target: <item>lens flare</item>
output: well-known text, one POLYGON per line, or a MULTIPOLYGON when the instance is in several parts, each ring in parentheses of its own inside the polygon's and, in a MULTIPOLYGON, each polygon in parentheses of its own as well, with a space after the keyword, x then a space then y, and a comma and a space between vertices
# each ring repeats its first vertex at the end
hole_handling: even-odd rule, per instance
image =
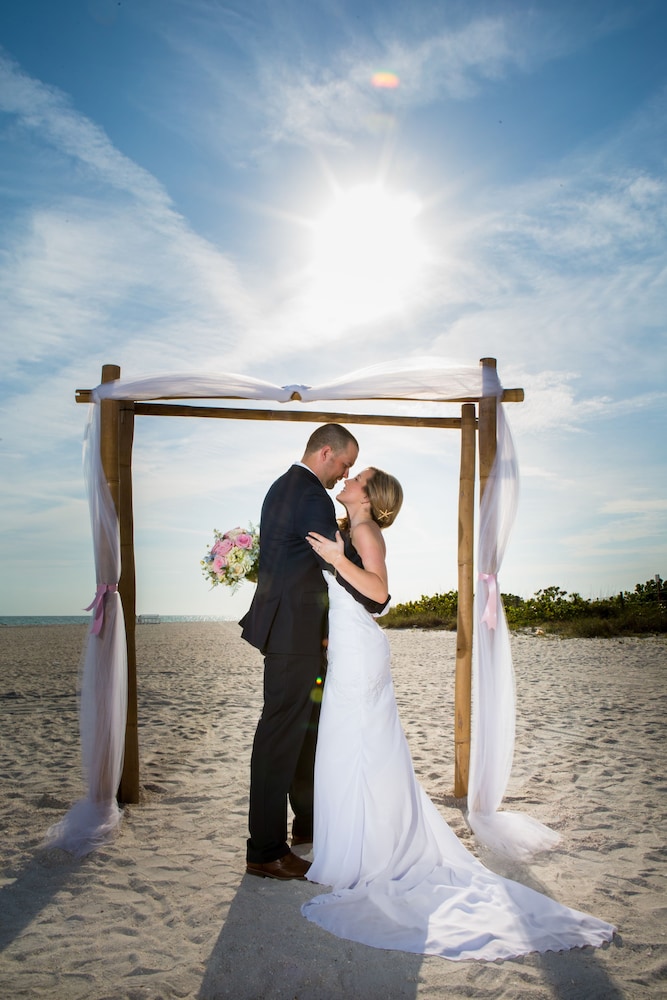
POLYGON ((315 686, 311 689, 310 700, 315 704, 320 704, 322 700, 323 694, 323 678, 320 676, 318 676, 315 682, 315 686))
POLYGON ((392 72, 386 71, 379 71, 374 73, 371 79, 372 85, 377 88, 394 89, 398 87, 400 83, 398 76, 392 72))

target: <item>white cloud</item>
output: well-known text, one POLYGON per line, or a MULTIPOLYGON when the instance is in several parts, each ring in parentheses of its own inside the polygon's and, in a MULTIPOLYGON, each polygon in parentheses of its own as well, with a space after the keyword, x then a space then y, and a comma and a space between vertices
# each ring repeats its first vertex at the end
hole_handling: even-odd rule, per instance
POLYGON ((169 363, 181 367, 192 355, 208 356, 237 341, 240 329, 256 321, 256 305, 231 260, 191 229, 185 219, 173 209, 168 195, 152 176, 117 151, 100 128, 72 109, 66 96, 30 78, 0 55, 0 79, 4 110, 15 115, 42 146, 42 156, 66 154, 82 169, 78 197, 68 195, 60 166, 52 175, 50 190, 41 192, 41 200, 4 228, 2 240, 10 247, 0 279, 10 337, 3 338, 3 371, 10 374, 24 364, 57 357, 61 361, 100 349, 113 353, 121 348, 126 363, 145 371, 147 356, 152 371, 169 363))
POLYGON ((358 24, 334 16, 329 23, 326 61, 321 59, 322 36, 308 44, 309 17, 295 18, 291 4, 273 3, 260 13, 253 8, 243 13, 208 3, 192 3, 192 29, 177 33, 164 31, 164 38, 180 59, 182 83, 192 84, 193 75, 216 96, 209 107, 193 108, 185 105, 174 87, 174 115, 180 120, 196 121, 203 140, 237 163, 261 156, 276 142, 311 147, 348 148, 357 136, 390 131, 406 109, 426 108, 438 101, 465 101, 513 73, 524 73, 579 46, 597 29, 585 26, 567 35, 556 17, 530 11, 494 15, 458 14, 451 9, 423 7, 366 9, 358 24), (203 20, 212 34, 234 42, 223 61, 197 40, 203 20), (400 85, 389 95, 372 87, 371 78, 379 68, 389 69, 399 77, 400 85))
POLYGON ((340 51, 337 60, 323 69, 315 63, 295 68, 285 64, 279 66, 272 60, 259 73, 266 99, 267 133, 273 142, 339 146, 350 142, 355 135, 364 134, 377 122, 385 127, 393 121, 393 116, 408 107, 425 107, 444 95, 455 100, 463 100, 477 93, 481 85, 505 75, 521 59, 510 44, 505 22, 499 18, 483 18, 456 29, 444 29, 412 46, 407 45, 396 36, 384 39, 363 51, 359 45, 340 51), (373 88, 371 80, 379 65, 390 67, 399 79, 399 86, 392 93, 390 112, 384 94, 373 88))
POLYGON ((229 260, 189 230, 184 222, 174 217, 168 220, 157 219, 144 209, 76 198, 49 209, 35 208, 27 231, 14 231, 14 251, 0 278, 7 318, 16 338, 4 341, 3 363, 10 367, 26 360, 37 361, 59 352, 63 359, 94 349, 106 341, 113 352, 122 343, 124 356, 135 355, 136 338, 146 346, 158 336, 164 348, 152 365, 159 368, 170 354, 180 365, 198 349, 207 355, 234 341, 239 329, 254 319, 255 307, 229 260))
POLYGON ((576 479, 565 477, 560 470, 546 468, 528 463, 521 463, 520 474, 522 483, 531 480, 535 481, 546 486, 551 490, 555 490, 561 493, 570 494, 572 489, 576 487, 576 479))
POLYGON ((608 501, 602 505, 601 510, 602 514, 636 515, 641 516, 655 514, 659 514, 667 511, 667 499, 660 497, 643 499, 635 497, 627 497, 625 498, 616 498, 608 501))
POLYGON ((55 147, 84 164, 108 185, 130 193, 159 211, 169 211, 169 200, 161 185, 146 171, 139 167, 113 147, 104 131, 84 116, 72 109, 70 100, 60 91, 28 76, 14 62, 0 54, 0 108, 7 113, 16 115, 24 127, 38 133, 55 147))
POLYGON ((660 540, 665 538, 664 521, 657 523, 655 517, 638 516, 611 520, 603 524, 569 535, 562 541, 578 554, 579 558, 605 554, 612 555, 620 554, 630 546, 636 551, 643 551, 649 563, 663 559, 667 554, 667 543, 660 540))

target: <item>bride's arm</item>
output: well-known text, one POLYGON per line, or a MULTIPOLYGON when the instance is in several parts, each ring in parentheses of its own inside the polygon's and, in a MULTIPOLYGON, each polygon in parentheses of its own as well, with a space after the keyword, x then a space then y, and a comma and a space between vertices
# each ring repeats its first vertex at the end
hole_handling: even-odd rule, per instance
POLYGON ((345 556, 343 541, 338 531, 334 542, 315 532, 310 532, 306 539, 322 559, 332 565, 338 574, 363 595, 381 604, 388 600, 388 584, 385 557, 385 545, 380 530, 374 522, 368 522, 357 526, 354 533, 354 545, 363 563, 363 568, 357 565, 345 556))

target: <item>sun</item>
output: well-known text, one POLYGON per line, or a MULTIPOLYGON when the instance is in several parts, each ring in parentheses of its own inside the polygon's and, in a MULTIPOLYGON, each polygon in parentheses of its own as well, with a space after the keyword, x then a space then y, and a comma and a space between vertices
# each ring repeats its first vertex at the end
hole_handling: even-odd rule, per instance
POLYGON ((320 310, 332 311, 340 322, 356 323, 377 319, 389 312, 406 307, 422 273, 425 260, 425 249, 417 226, 421 205, 415 195, 409 193, 397 194, 378 184, 368 184, 337 194, 333 203, 312 224, 312 259, 308 271, 309 297, 320 310))

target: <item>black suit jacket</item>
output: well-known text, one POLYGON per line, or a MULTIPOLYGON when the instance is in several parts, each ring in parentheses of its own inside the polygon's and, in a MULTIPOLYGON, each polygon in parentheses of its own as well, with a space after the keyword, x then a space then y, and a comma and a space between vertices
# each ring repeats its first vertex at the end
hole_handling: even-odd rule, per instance
MULTIPOLYGON (((337 527, 333 503, 323 486, 314 474, 301 465, 294 465, 273 484, 266 495, 261 512, 259 569, 257 588, 248 613, 241 619, 242 637, 265 653, 318 655, 327 631, 327 587, 321 571, 325 564, 315 554, 305 539, 310 530, 334 539, 337 527)), ((386 606, 370 600, 341 580, 341 584, 371 612, 379 612, 386 606)))

